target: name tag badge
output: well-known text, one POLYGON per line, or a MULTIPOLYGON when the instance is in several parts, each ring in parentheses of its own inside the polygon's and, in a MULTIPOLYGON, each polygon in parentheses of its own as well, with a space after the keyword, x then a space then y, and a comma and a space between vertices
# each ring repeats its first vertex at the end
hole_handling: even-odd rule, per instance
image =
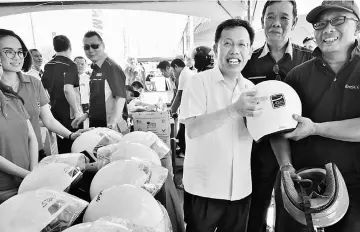
POLYGON ((253 77, 249 77, 248 79, 250 80, 257 79, 264 79, 267 77, 265 76, 257 76, 253 77))
POLYGON ((102 73, 98 73, 97 72, 96 77, 102 77, 102 73))

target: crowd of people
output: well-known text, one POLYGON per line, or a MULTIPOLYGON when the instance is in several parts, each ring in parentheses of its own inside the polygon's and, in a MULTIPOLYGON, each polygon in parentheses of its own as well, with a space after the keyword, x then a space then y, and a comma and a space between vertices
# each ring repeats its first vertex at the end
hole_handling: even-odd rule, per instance
MULTIPOLYGON (((307 167, 320 168, 329 162, 336 164, 344 177, 350 200, 349 208, 341 220, 326 228, 328 232, 336 231, 349 232, 360 231, 360 157, 360 110, 357 100, 360 95, 360 82, 359 75, 360 49, 357 39, 360 14, 356 1, 325 1, 308 13, 306 19, 314 27, 314 37, 305 37, 302 46, 292 43, 290 33, 297 25, 297 4, 295 0, 281 1, 267 0, 262 11, 261 21, 266 37, 263 47, 253 50, 255 35, 254 30, 250 23, 241 19, 229 19, 219 24, 215 33, 213 47, 199 46, 181 59, 165 60, 158 63, 157 68, 165 78, 165 90, 175 92, 169 108, 171 115, 179 117, 180 125, 177 134, 178 156, 184 158, 183 181, 177 186, 184 190, 184 216, 187 232, 266 232, 266 218, 273 191, 275 191, 276 209, 275 232, 302 231, 307 227, 296 221, 286 210, 282 201, 280 173, 289 171, 294 179, 299 178, 297 171, 307 167), (250 135, 244 118, 257 116, 264 113, 259 103, 267 99, 253 88, 258 84, 270 80, 283 81, 296 91, 302 102, 302 115, 292 115, 298 126, 293 131, 274 135, 255 143, 250 135)), ((42 125, 56 134, 59 153, 70 153, 73 141, 85 131, 93 127, 106 127, 122 133, 129 133, 129 118, 133 112, 154 110, 154 105, 143 102, 141 97, 144 92, 154 90, 149 84, 155 76, 152 72, 146 76, 146 69, 131 56, 124 70, 105 53, 105 42, 96 31, 88 31, 83 38, 83 47, 86 57, 78 56, 73 60, 71 42, 65 35, 58 35, 53 38, 53 44, 56 55, 42 68, 42 53, 36 49, 28 49, 22 39, 13 31, 0 28, 0 204, 16 194, 22 179, 31 172, 38 162, 45 156, 40 129, 42 125), (86 72, 88 65, 92 68, 91 73, 86 72)))

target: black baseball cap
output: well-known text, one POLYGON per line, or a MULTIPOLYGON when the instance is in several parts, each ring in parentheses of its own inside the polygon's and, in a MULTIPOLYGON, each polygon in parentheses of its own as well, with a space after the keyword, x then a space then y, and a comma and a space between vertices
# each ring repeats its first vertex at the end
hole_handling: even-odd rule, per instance
POLYGON ((132 87, 133 86, 127 85, 125 86, 127 91, 131 91, 134 95, 134 97, 139 97, 140 95, 141 94, 132 87))

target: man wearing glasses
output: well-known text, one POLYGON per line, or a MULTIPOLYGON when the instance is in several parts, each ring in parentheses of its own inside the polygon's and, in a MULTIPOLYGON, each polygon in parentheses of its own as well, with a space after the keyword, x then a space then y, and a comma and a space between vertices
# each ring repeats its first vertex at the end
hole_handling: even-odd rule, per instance
MULTIPOLYGON (((251 58, 242 72, 245 78, 249 79, 255 84, 268 80, 276 80, 283 81, 287 73, 296 66, 312 58, 311 51, 292 43, 289 36, 290 32, 295 28, 297 21, 297 8, 296 1, 278 1, 268 0, 265 4, 262 13, 261 22, 266 38, 265 45, 254 51, 251 58)), ((261 142, 253 144, 251 160, 252 178, 252 200, 249 218, 248 232, 254 232, 265 231, 267 210, 270 204, 271 197, 277 173, 279 168, 270 144, 269 140, 262 140, 261 142)))
MULTIPOLYGON (((69 58, 72 50, 70 41, 65 35, 58 35, 53 38, 53 44, 56 54, 54 58, 45 65, 44 72, 41 82, 42 81, 44 87, 48 92, 50 96, 51 111, 55 119, 56 119, 65 127, 72 132, 76 131, 70 126, 73 119, 82 115, 82 112, 80 104, 80 94, 78 89, 79 85, 79 78, 76 64, 69 58)), ((70 153, 73 140, 67 138, 63 138, 57 137, 59 153, 70 153)))
MULTIPOLYGON (((360 148, 360 109, 359 105, 360 93, 360 49, 356 36, 359 24, 359 9, 355 1, 323 1, 322 5, 315 8, 306 16, 307 21, 313 25, 316 42, 318 47, 312 52, 315 58, 295 68, 287 75, 285 82, 291 85, 297 92, 301 99, 303 107, 303 116, 293 116, 299 123, 296 129, 278 140, 279 147, 291 149, 279 149, 278 146, 273 147, 282 171, 292 172, 307 167, 322 167, 329 162, 335 163, 344 177, 350 200, 348 211, 342 219, 334 225, 325 228, 325 232, 351 232, 360 231, 360 158, 359 154, 360 148)), ((276 204, 277 208, 276 227, 276 232, 296 232, 305 231, 303 226, 290 217, 283 207, 279 183, 277 183, 276 192, 276 204)))
POLYGON ((86 56, 93 62, 91 66, 93 70, 90 79, 90 103, 89 112, 85 112, 85 114, 73 121, 72 125, 75 127, 89 117, 89 127, 107 127, 122 132, 127 132, 128 127, 126 122, 128 115, 127 107, 125 103, 126 99, 126 92, 125 85, 126 77, 121 67, 108 57, 104 50, 105 50, 105 45, 100 35, 94 31, 89 31, 84 35, 83 42, 84 46, 83 46, 86 56))

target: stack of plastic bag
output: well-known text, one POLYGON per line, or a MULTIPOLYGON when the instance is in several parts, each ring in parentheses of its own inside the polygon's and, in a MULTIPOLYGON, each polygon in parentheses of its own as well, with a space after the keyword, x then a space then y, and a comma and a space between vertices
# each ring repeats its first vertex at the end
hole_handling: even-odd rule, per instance
POLYGON ((78 198, 63 192, 50 189, 39 189, 34 191, 28 191, 15 196, 9 199, 0 205, 0 232, 59 232, 71 226, 73 223, 79 216, 89 203, 78 198))
POLYGON ((102 191, 111 187, 126 184, 134 185, 145 189, 154 196, 156 195, 161 188, 165 182, 169 171, 165 168, 151 163, 146 161, 135 158, 130 158, 132 159, 114 161, 99 170, 93 179, 90 188, 90 194, 91 200, 102 191))

